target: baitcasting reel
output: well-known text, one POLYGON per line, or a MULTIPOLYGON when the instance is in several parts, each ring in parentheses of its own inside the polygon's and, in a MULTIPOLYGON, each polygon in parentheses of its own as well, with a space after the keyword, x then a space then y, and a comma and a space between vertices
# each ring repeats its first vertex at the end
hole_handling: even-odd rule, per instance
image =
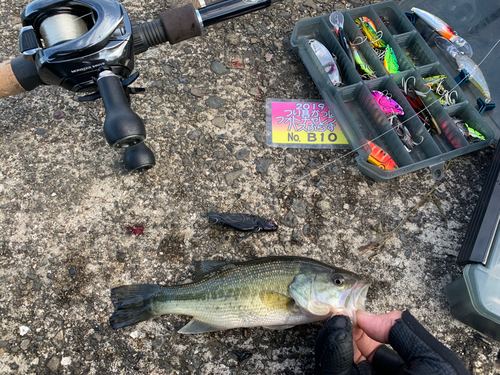
POLYGON ((23 9, 21 16, 23 26, 19 39, 20 50, 23 56, 0 66, 0 76, 6 76, 8 87, 0 87, 0 98, 35 88, 40 85, 58 85, 74 92, 85 93, 79 100, 86 101, 102 98, 106 113, 104 132, 108 144, 115 148, 125 148, 125 165, 128 170, 144 171, 154 166, 155 160, 153 153, 144 143, 146 132, 143 121, 130 107, 130 95, 145 90, 128 87, 138 77, 138 73, 133 73, 135 56, 151 47, 167 42, 174 44, 202 34, 204 27, 269 6, 276 0, 229 0, 196 10, 192 4, 162 12, 158 20, 141 25, 132 25, 124 7, 114 0, 35 0, 23 9))
POLYGON ((139 116, 131 110, 129 103, 129 95, 138 91, 127 87, 138 75, 130 76, 134 66, 134 46, 132 42, 132 26, 123 5, 111 0, 37 0, 24 8, 21 15, 23 27, 20 33, 20 50, 24 57, 35 63, 39 77, 44 84, 58 85, 75 92, 95 92, 94 94, 81 97, 80 100, 93 100, 102 97, 107 115, 104 125, 104 133, 109 146, 117 148, 127 148, 125 157, 127 170, 147 170, 155 164, 154 154, 145 145, 133 151, 134 147, 142 142, 146 137, 146 130, 143 122, 139 116))

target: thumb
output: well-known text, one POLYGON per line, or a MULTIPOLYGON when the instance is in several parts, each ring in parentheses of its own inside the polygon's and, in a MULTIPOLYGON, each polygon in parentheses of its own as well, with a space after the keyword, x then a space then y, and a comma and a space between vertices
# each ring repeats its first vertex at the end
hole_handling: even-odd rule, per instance
POLYGON ((372 339, 381 343, 388 343, 389 339, 389 333, 396 320, 401 318, 403 312, 399 311, 394 311, 386 314, 376 315, 363 311, 357 311, 356 315, 357 319, 358 326, 372 339))

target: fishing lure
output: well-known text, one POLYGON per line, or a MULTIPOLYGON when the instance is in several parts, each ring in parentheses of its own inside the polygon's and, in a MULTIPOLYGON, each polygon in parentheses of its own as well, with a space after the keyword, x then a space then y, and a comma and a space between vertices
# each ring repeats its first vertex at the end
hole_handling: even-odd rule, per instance
POLYGON ((201 229, 203 231, 215 224, 220 223, 224 224, 239 231, 251 231, 251 233, 239 239, 238 242, 240 242, 254 234, 260 231, 276 231, 278 227, 276 223, 272 221, 255 215, 238 213, 231 214, 227 213, 209 212, 208 215, 210 222, 208 226, 201 229))
POLYGON ((424 82, 430 87, 433 92, 435 96, 440 102, 443 106, 448 106, 456 104, 456 99, 452 97, 454 93, 456 98, 458 98, 458 94, 456 90, 448 91, 443 85, 444 80, 448 77, 445 75, 438 75, 424 78, 424 82))
POLYGON ((367 161, 372 164, 385 170, 391 171, 397 169, 398 165, 396 163, 386 151, 379 146, 368 140, 366 141, 372 150, 372 151, 368 157, 367 161))
POLYGON ((410 132, 406 126, 402 123, 396 115, 391 115, 388 119, 399 138, 408 152, 412 151, 414 147, 420 145, 424 139, 421 135, 421 139, 418 143, 414 141, 412 136, 410 132))
POLYGON ((459 130, 469 142, 473 143, 481 140, 485 140, 485 137, 467 124, 468 123, 465 123, 463 119, 462 119, 458 117, 454 116, 452 118, 455 123, 455 124, 459 130))
POLYGON ((404 115, 403 108, 393 99, 384 93, 379 91, 372 91, 372 94, 377 103, 380 107, 383 112, 387 115, 404 115))
POLYGON ((444 51, 450 54, 455 59, 458 66, 459 70, 464 70, 467 72, 469 80, 474 84, 485 97, 485 102, 488 103, 491 101, 491 94, 488 85, 484 76, 478 65, 469 57, 461 53, 457 47, 448 40, 442 37, 436 37, 435 41, 437 46, 444 51))
POLYGON ((329 20, 335 29, 340 41, 342 47, 345 52, 350 60, 354 64, 354 58, 351 49, 349 45, 350 43, 345 32, 343 28, 344 24, 344 18, 343 14, 337 11, 330 14, 329 20))
POLYGON ((377 78, 376 73, 369 63, 368 62, 365 57, 361 52, 358 46, 355 44, 350 43, 350 48, 351 46, 353 56, 356 63, 360 70, 367 74, 361 75, 363 79, 365 75, 368 79, 373 79, 377 78))
POLYGON ((399 67, 396 56, 392 48, 387 44, 385 51, 384 58, 384 66, 389 73, 392 74, 399 72, 399 67))
POLYGON ((401 90, 406 99, 416 113, 419 118, 427 127, 433 131, 438 135, 442 134, 439 126, 421 99, 419 95, 425 96, 428 94, 416 90, 408 84, 409 80, 413 78, 414 82, 416 77, 410 77, 406 80, 402 79, 402 86, 401 90))
POLYGON ((364 35, 365 35, 372 46, 379 49, 385 50, 386 44, 382 39, 382 31, 377 31, 374 24, 371 20, 366 17, 360 17, 354 21, 358 26, 364 35))
POLYGON ((428 12, 418 8, 413 7, 411 10, 414 13, 433 29, 440 35, 444 38, 448 40, 456 47, 458 51, 472 58, 473 53, 472 49, 469 43, 463 38, 459 36, 457 32, 452 29, 448 24, 438 17, 428 12))
POLYGON ((342 83, 340 72, 337 64, 334 58, 328 49, 320 42, 314 39, 310 39, 309 43, 317 58, 319 62, 325 71, 330 80, 334 85, 336 87, 340 86, 342 83))

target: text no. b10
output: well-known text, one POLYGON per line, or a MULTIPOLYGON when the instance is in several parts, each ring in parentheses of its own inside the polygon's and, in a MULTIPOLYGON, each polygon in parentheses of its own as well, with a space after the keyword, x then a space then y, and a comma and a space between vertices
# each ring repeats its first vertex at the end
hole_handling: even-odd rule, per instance
MULTIPOLYGON (((325 141, 333 143, 337 140, 337 135, 334 133, 329 133, 329 134, 325 136, 325 133, 318 134, 314 133, 306 133, 307 135, 307 142, 313 143, 314 142, 325 142, 325 141)), ((288 141, 291 142, 301 142, 301 138, 299 134, 295 134, 292 132, 293 133, 288 133, 288 141)))

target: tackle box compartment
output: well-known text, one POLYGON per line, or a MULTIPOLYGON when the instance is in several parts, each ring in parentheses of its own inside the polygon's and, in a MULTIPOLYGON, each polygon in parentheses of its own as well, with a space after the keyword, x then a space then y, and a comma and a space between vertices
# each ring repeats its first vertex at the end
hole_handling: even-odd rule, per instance
POLYGON ((444 175, 444 162, 455 157, 486 147, 495 139, 495 131, 470 102, 471 94, 466 95, 460 86, 456 86, 454 78, 459 73, 451 74, 434 52, 438 47, 431 48, 394 0, 342 11, 344 18, 344 30, 352 43, 363 36, 355 21, 358 17, 366 16, 374 22, 376 29, 382 31, 382 39, 391 46, 397 58, 400 72, 390 75, 368 42, 361 43, 358 47, 376 73, 377 78, 368 80, 362 78, 342 48, 328 14, 302 20, 295 25, 291 38, 292 49, 299 55, 353 150, 357 152, 356 160, 360 171, 376 181, 385 181, 426 167, 430 168, 433 178, 440 180, 444 175), (417 116, 400 90, 403 80, 410 80, 413 87, 426 91, 423 78, 440 74, 447 75, 442 87, 448 90, 455 89, 454 104, 446 105, 436 101, 433 93, 421 98, 440 127, 441 135, 429 131, 417 116), (417 144, 409 153, 404 146, 370 92, 374 90, 387 91, 403 107, 405 124, 417 144), (334 87, 309 44, 310 39, 318 40, 336 57, 343 83, 342 87, 334 87), (388 171, 367 162, 371 150, 365 140, 371 140, 386 151, 398 165, 397 169, 388 171), (483 135, 485 139, 471 143, 461 134, 451 116, 460 116, 472 128, 483 135))

